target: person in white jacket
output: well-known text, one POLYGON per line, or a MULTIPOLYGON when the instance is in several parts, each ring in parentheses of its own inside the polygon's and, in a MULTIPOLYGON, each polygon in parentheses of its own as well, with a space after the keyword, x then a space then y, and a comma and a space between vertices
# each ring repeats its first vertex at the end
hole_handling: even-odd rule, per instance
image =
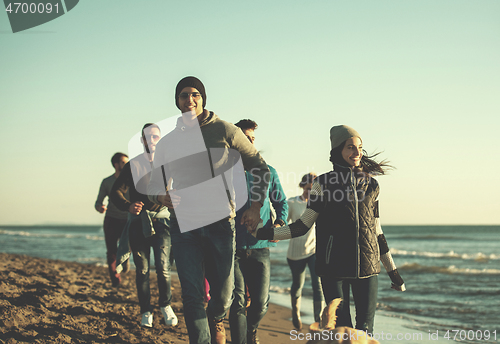
MULTIPOLYGON (((295 328, 299 330, 302 328, 300 313, 301 297, 306 275, 306 267, 309 267, 310 274, 313 293, 313 305, 315 321, 320 322, 320 314, 324 306, 324 299, 321 285, 319 277, 315 274, 316 250, 316 243, 315 226, 314 223, 307 233, 302 236, 290 239, 287 254, 287 261, 292 273, 292 283, 290 292, 292 309, 292 321, 295 328)), ((303 176, 299 185, 303 190, 302 194, 288 199, 288 205, 289 209, 288 216, 288 222, 291 223, 299 219, 306 209, 313 181, 317 175, 314 173, 308 173, 303 176)))

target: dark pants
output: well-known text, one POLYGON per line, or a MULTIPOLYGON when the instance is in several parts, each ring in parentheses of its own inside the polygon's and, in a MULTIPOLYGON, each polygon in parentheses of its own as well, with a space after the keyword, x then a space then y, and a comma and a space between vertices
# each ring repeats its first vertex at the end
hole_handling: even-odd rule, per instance
POLYGON ((234 270, 235 282, 233 294, 234 298, 230 310, 229 319, 231 334, 231 342, 235 344, 247 343, 247 332, 251 333, 257 329, 260 322, 267 312, 269 300, 270 274, 270 252, 268 248, 261 248, 259 249, 238 249, 235 256, 235 266, 234 270), (245 290, 245 285, 247 285, 251 300, 250 308, 246 309, 245 290))
POLYGON ((342 326, 346 326, 353 327, 349 309, 349 285, 352 289, 352 292, 355 304, 356 314, 356 328, 367 332, 373 334, 374 319, 377 300, 378 282, 378 276, 376 275, 371 277, 362 279, 341 279, 325 276, 321 278, 326 304, 336 298, 342 298, 343 300, 337 311, 337 327, 342 326))
POLYGON ((207 317, 216 321, 224 319, 231 304, 234 285, 234 273, 235 235, 234 220, 225 219, 197 229, 181 233, 176 219, 172 217, 171 222, 172 245, 174 257, 176 261, 177 270, 182 289, 182 294, 185 320, 190 344, 205 344, 210 343, 211 339, 207 317), (205 276, 209 283, 211 298, 206 311, 204 305, 204 293, 205 276))
POLYGON ((313 302, 319 302, 324 301, 322 289, 319 277, 316 275, 315 271, 316 255, 314 254, 306 258, 298 260, 292 260, 287 258, 287 261, 292 273, 292 282, 291 289, 290 293, 292 297, 297 298, 301 297, 306 275, 306 267, 310 267, 309 268, 313 293, 313 302))
POLYGON ((107 251, 106 253, 109 273, 112 284, 115 285, 119 284, 121 281, 120 273, 119 275, 116 271, 116 266, 117 244, 121 236, 123 230, 127 221, 114 218, 105 215, 103 227, 105 236, 105 242, 107 251))
POLYGON ((142 228, 142 224, 140 220, 136 220, 131 223, 130 228, 130 245, 136 267, 136 283, 141 314, 148 311, 152 311, 150 303, 150 283, 149 279, 150 265, 150 252, 152 247, 153 249, 159 294, 159 306, 163 307, 170 305, 172 296, 171 291, 170 266, 170 256, 171 240, 169 230, 162 224, 154 221, 154 227, 156 234, 147 238, 143 235, 142 228))

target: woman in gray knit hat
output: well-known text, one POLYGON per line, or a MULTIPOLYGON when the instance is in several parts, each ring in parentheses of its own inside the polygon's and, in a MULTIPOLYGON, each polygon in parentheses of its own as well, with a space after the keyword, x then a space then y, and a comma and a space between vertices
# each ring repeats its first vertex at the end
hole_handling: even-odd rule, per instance
POLYGON ((376 155, 368 156, 362 147, 362 139, 357 131, 345 125, 333 126, 330 131, 331 147, 330 160, 333 164, 333 170, 316 178, 312 186, 309 203, 301 218, 289 225, 277 228, 263 228, 256 233, 257 239, 284 240, 304 235, 314 223, 316 227, 316 272, 321 278, 326 303, 338 298, 344 299, 337 311, 337 326, 352 326, 349 310, 349 286, 351 286, 356 308, 356 328, 373 334, 374 317, 377 300, 378 277, 381 260, 392 281, 392 288, 399 291, 405 291, 405 285, 396 268, 380 225, 378 207, 379 184, 372 176, 383 175, 390 166, 384 161, 378 162, 373 159, 376 155))

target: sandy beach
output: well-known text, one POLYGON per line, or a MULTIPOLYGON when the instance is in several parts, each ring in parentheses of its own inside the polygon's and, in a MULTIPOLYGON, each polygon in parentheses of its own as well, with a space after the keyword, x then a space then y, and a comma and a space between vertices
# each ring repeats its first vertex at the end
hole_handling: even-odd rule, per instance
MULTIPOLYGON (((113 288, 109 282, 107 267, 56 260, 37 258, 23 255, 0 253, 0 344, 32 343, 188 343, 187 331, 184 320, 180 289, 180 284, 175 273, 172 278, 173 294, 172 306, 179 319, 179 325, 170 329, 165 326, 159 308, 155 307, 153 328, 147 329, 139 326, 140 316, 135 287, 135 270, 123 275, 123 283, 117 288, 113 288)), ((283 296, 270 304, 267 314, 261 322, 259 329, 259 336, 261 344, 305 343, 305 340, 299 340, 298 332, 290 333, 293 329, 290 319, 287 297, 283 296)), ((376 322, 376 332, 383 335, 378 338, 381 343, 446 343, 441 334, 438 338, 431 338, 426 328, 419 328, 406 321, 377 311, 376 322), (402 335, 401 340, 396 339, 398 334, 402 335), (392 337, 388 341, 387 333, 392 337)), ((153 271, 151 275, 152 304, 156 304, 158 297, 156 282, 156 275, 153 271)), ((228 322, 225 320, 227 341, 231 342, 228 322)), ((301 334, 307 335, 309 325, 305 324, 301 334)), ((304 320, 311 316, 305 306, 304 320)), ((277 296, 273 293, 271 300, 277 296)))
MULTIPOLYGON (((150 329, 140 328, 139 323, 139 307, 135 289, 135 272, 131 271, 125 274, 123 283, 117 288, 112 288, 108 280, 108 273, 106 267, 30 257, 25 255, 17 255, 0 253, 0 343, 132 343, 187 343, 188 339, 183 314, 179 281, 173 277, 173 299, 172 306, 179 318, 179 326, 167 329, 157 306, 154 312, 154 326, 150 329)), ((287 308, 271 304, 267 314, 260 326, 259 335, 262 344, 271 343, 275 344, 290 343, 291 323, 288 319, 290 312, 287 308)), ((157 301, 156 275, 151 273, 152 304, 157 301)), ((229 327, 226 320, 227 338, 230 343, 229 327)))

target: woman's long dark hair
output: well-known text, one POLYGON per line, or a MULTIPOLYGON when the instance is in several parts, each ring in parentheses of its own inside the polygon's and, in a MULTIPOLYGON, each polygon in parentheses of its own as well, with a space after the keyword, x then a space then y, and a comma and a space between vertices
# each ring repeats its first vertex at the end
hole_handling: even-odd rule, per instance
MULTIPOLYGON (((385 175, 389 169, 394 169, 394 167, 389 164, 389 161, 385 160, 378 162, 373 159, 381 153, 380 151, 369 156, 363 148, 363 155, 360 162, 360 166, 352 169, 357 175, 359 177, 367 175, 372 176, 381 175, 385 175)), ((347 162, 346 162, 342 156, 342 151, 345 145, 347 140, 338 146, 331 150, 330 155, 330 161, 335 164, 343 166, 348 166, 347 162)))

